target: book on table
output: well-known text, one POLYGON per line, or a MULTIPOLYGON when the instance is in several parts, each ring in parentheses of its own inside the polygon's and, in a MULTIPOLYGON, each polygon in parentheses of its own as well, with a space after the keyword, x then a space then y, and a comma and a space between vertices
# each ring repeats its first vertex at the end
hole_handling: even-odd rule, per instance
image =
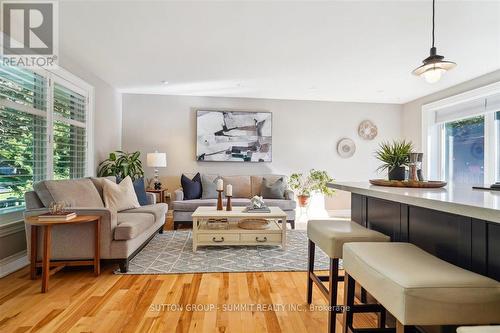
POLYGON ((71 212, 67 211, 69 212, 52 213, 50 212, 39 215, 38 218, 39 221, 67 221, 72 219, 76 217, 78 215, 74 212, 71 212))

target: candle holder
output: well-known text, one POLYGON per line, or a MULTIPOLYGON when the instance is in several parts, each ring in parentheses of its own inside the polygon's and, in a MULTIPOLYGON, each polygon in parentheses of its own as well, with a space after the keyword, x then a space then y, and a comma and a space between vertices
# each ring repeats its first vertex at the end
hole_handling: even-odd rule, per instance
POLYGON ((227 196, 226 194, 227 201, 227 205, 226 210, 228 211, 232 211, 232 206, 231 197, 233 196, 227 196))
POLYGON ((222 196, 223 190, 217 190, 218 194, 217 205, 217 210, 222 211, 223 209, 222 196))

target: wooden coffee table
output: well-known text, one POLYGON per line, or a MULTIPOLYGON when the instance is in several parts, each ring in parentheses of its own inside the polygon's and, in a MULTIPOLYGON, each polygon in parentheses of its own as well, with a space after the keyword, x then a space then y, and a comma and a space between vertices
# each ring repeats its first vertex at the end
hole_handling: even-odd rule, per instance
POLYGON ((97 277, 100 273, 100 216, 86 215, 79 215, 72 219, 67 221, 39 221, 37 216, 30 216, 26 218, 26 222, 31 225, 31 231, 30 254, 31 261, 30 266, 30 273, 31 279, 35 280, 37 276, 36 267, 42 267, 42 283, 41 292, 44 293, 48 291, 49 285, 49 276, 60 270, 66 266, 89 266, 93 265, 95 274, 97 277), (78 260, 50 261, 51 237, 51 230, 53 226, 60 225, 82 224, 83 223, 95 223, 95 239, 94 256, 93 260, 78 260), (41 262, 37 261, 38 256, 37 254, 38 246, 37 242, 38 238, 37 236, 39 227, 43 229, 43 253, 41 262), (49 266, 56 267, 51 271, 49 266))
POLYGON ((283 210, 278 207, 270 207, 271 213, 243 213, 244 207, 233 207, 233 211, 226 211, 225 209, 221 211, 216 210, 216 207, 198 207, 192 215, 193 223, 193 252, 197 251, 198 246, 216 246, 239 245, 281 245, 282 249, 286 250, 286 225, 287 215, 283 210), (262 218, 270 220, 270 228, 262 230, 253 230, 243 229, 238 227, 238 221, 244 218, 262 218), (220 219, 225 218, 229 220, 229 225, 228 229, 209 229, 207 226, 207 221, 212 218, 220 219))

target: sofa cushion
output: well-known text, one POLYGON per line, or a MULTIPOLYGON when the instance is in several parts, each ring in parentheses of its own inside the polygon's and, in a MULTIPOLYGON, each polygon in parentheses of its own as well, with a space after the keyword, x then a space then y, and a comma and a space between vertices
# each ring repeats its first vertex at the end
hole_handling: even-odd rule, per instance
MULTIPOLYGON (((144 176, 140 178, 136 179, 133 182, 134 191, 135 191, 138 201, 141 206, 148 205, 149 205, 149 203, 146 192, 144 180, 144 176)), ((116 182, 119 183, 123 180, 119 177, 117 177, 116 182)))
POLYGON ((117 225, 114 231, 114 240, 127 240, 132 239, 140 235, 155 223, 155 219, 153 214, 145 213, 123 213, 121 212, 117 214, 117 225))
MULTIPOLYGON (((202 191, 202 194, 201 199, 217 199, 218 195, 217 188, 217 180, 223 178, 219 176, 201 174, 202 191)), ((224 193, 221 194, 224 195, 224 193)))
POLYGON ((202 194, 202 189, 201 178, 199 173, 198 173, 191 179, 187 177, 184 173, 181 177, 181 185, 183 190, 184 196, 184 200, 199 199, 201 198, 202 194))
POLYGON ((292 210, 296 208, 296 203, 294 200, 276 199, 264 199, 265 204, 268 206, 275 206, 280 208, 284 211, 287 211, 292 210))
MULTIPOLYGON (((216 206, 217 199, 197 199, 193 200, 174 201, 172 204, 174 211, 181 211, 194 212, 197 207, 204 206, 216 206)), ((242 206, 244 207, 250 205, 250 200, 243 198, 232 198, 232 206, 242 206)), ((225 206, 225 201, 224 204, 225 206)))
POLYGON ((106 179, 104 180, 103 195, 106 208, 108 208, 116 211, 120 211, 140 207, 133 185, 131 178, 128 176, 118 184, 114 183, 106 179))
POLYGON ((104 179, 106 179, 116 183, 116 177, 114 176, 109 176, 105 177, 89 177, 89 178, 92 182, 98 191, 102 201, 104 202, 103 191, 103 187, 104 179))
POLYGON ((280 178, 275 181, 272 181, 265 177, 264 176, 262 183, 261 192, 261 196, 265 199, 285 199, 285 192, 287 185, 283 177, 280 178))
POLYGON ((34 189, 44 206, 48 208, 52 202, 64 202, 69 207, 77 207, 100 208, 105 207, 98 191, 91 180, 87 178, 81 179, 59 180, 46 180, 34 184, 34 189))
POLYGON ((286 184, 287 180, 287 177, 283 175, 274 175, 270 174, 268 175, 261 175, 251 176, 251 197, 252 197, 256 195, 261 196, 261 194, 262 182, 264 177, 270 181, 271 183, 274 182, 280 178, 284 178, 286 184))
POLYGON ((142 206, 138 208, 135 208, 122 211, 119 213, 146 213, 154 215, 156 221, 160 220, 163 216, 163 219, 167 213, 168 209, 168 205, 164 203, 157 203, 159 204, 148 205, 142 206))
POLYGON ((233 198, 252 198, 251 191, 251 185, 250 176, 223 176, 222 178, 226 187, 229 184, 231 184, 233 188, 233 198))

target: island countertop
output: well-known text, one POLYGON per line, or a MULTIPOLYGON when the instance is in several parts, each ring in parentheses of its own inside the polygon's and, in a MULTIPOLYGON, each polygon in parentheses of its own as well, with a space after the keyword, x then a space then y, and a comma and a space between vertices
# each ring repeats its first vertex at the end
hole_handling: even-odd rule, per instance
POLYGON ((500 191, 478 190, 472 189, 472 186, 448 184, 446 187, 435 189, 386 187, 372 185, 368 182, 336 182, 328 185, 329 187, 340 190, 376 198, 399 202, 406 204, 469 217, 492 222, 500 223, 500 191))

